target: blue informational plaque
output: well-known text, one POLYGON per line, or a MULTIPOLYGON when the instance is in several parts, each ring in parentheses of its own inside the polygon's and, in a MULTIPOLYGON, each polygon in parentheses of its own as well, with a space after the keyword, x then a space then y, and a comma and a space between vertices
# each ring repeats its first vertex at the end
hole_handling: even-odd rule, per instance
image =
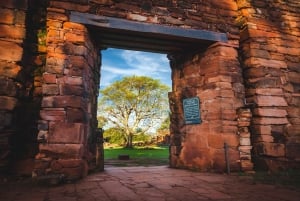
POLYGON ((195 97, 191 98, 183 99, 183 106, 184 114, 185 124, 200 124, 201 122, 200 113, 200 109, 199 102, 200 102, 198 97, 195 97))

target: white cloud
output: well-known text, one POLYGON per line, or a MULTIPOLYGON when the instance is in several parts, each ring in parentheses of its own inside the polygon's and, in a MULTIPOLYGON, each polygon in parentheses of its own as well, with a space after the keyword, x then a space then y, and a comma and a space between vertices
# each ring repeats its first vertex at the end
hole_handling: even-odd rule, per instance
POLYGON ((143 76, 148 76, 160 80, 164 83, 170 86, 171 84, 171 80, 170 76, 171 72, 168 59, 167 59, 166 55, 160 54, 156 54, 136 51, 122 50, 112 50, 107 52, 102 52, 104 58, 102 63, 101 72, 101 86, 105 87, 113 82, 118 79, 124 76, 136 75, 143 76))

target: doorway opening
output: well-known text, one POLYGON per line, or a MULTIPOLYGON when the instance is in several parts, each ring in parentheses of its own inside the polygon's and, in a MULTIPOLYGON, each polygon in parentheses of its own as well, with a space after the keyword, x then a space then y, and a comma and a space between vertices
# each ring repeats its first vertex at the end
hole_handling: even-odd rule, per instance
POLYGON ((166 54, 130 50, 124 49, 109 48, 101 51, 101 68, 100 91, 98 99, 99 104, 97 114, 98 126, 103 132, 104 163, 105 167, 118 166, 148 166, 167 165, 169 161, 169 150, 170 136, 169 125, 170 123, 168 101, 168 92, 170 92, 172 83, 171 78, 171 70, 169 66, 169 61, 166 54), (108 88, 115 88, 117 94, 119 89, 122 93, 117 98, 123 101, 115 100, 116 96, 109 96, 104 92, 108 88), (112 108, 108 111, 108 104, 110 104, 115 101, 114 105, 120 115, 112 112, 112 108), (150 101, 155 98, 160 100, 159 104, 150 101), (121 89, 117 83, 124 85, 128 85, 121 89), (129 137, 128 130, 132 131, 132 138, 129 137), (136 96, 134 101, 130 95, 136 96), (145 89, 143 93, 137 91, 145 89), (107 101, 107 97, 114 100, 107 101), (133 87, 135 81, 137 85, 133 87), (155 87, 164 87, 155 89, 155 87), (126 115, 130 116, 127 119, 126 115), (153 84, 160 84, 156 86, 153 84), (139 105, 137 109, 136 104, 139 105), (142 88, 138 88, 142 85, 142 88))

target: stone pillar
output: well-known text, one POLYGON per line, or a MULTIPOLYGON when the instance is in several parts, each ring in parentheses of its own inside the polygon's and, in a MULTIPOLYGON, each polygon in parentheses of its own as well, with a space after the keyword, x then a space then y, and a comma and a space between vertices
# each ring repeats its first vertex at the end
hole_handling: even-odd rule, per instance
MULTIPOLYGON (((75 4, 54 1, 50 3, 47 15, 47 55, 45 71, 43 74, 43 82, 42 89, 43 97, 41 106, 38 137, 39 143, 39 153, 36 157, 34 174, 39 176, 50 174, 62 174, 69 179, 77 179, 82 177, 87 174, 88 168, 88 163, 92 156, 89 151, 88 138, 92 136, 97 126, 96 116, 97 106, 97 100, 99 84, 99 50, 94 46, 92 41, 85 26, 79 24, 68 22, 68 11, 64 9, 72 9, 77 8, 75 4)), ((80 9, 85 6, 77 5, 80 9)))
POLYGON ((240 139, 238 127, 238 122, 237 109, 244 106, 244 89, 240 66, 236 47, 228 44, 216 43, 202 53, 199 53, 180 59, 179 58, 171 60, 173 86, 173 90, 170 94, 170 105, 172 114, 171 121, 171 158, 170 162, 172 167, 185 167, 193 169, 221 171, 222 172, 226 170, 224 151, 224 143, 228 144, 230 148, 229 150, 230 166, 232 170, 241 170, 239 149, 240 139), (202 124, 185 125, 183 117, 182 100, 191 97, 199 97, 200 101, 200 108, 202 124))
POLYGON ((243 68, 245 80, 247 103, 252 104, 252 108, 253 118, 251 124, 253 151, 253 159, 257 170, 278 170, 300 167, 300 150, 299 146, 300 118, 300 101, 299 88, 300 84, 299 57, 300 52, 299 33, 299 29, 296 22, 299 17, 299 12, 293 9, 300 6, 300 2, 296 0, 288 2, 273 2, 269 4, 262 0, 258 0, 253 2, 243 1, 238 2, 241 15, 237 20, 240 26, 241 32, 241 55, 243 59, 243 68))
POLYGON ((0 74, 0 172, 8 170, 9 159, 12 155, 12 149, 10 141, 16 130, 17 125, 15 125, 13 121, 16 107, 19 103, 19 94, 24 85, 24 84, 20 78, 21 73, 24 69, 22 65, 22 60, 24 51, 22 47, 25 37, 26 30, 25 29, 25 15, 27 8, 27 0, 19 1, 16 6, 13 0, 0 1, 0 74))

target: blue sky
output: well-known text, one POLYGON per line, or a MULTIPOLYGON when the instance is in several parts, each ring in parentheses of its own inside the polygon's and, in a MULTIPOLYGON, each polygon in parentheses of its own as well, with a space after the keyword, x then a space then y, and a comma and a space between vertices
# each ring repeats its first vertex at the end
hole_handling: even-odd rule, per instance
POLYGON ((101 77, 100 84, 100 88, 102 89, 115 81, 120 79, 124 76, 130 76, 134 75, 143 76, 148 76, 153 78, 158 79, 163 83, 167 85, 171 88, 171 71, 170 67, 169 62, 165 54, 161 54, 145 52, 117 49, 109 48, 109 49, 101 51, 102 55, 101 77))

